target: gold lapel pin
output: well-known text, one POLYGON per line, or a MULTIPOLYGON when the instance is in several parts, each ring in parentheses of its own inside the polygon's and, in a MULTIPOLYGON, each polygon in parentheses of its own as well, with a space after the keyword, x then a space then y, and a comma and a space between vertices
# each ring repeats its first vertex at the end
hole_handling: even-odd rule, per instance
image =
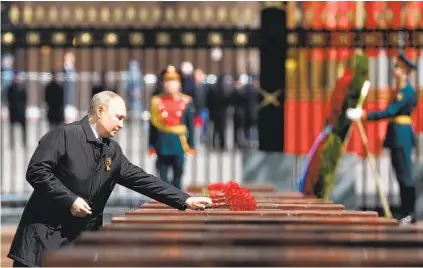
POLYGON ((111 169, 112 162, 111 158, 107 158, 105 161, 106 169, 106 171, 110 171, 111 169))

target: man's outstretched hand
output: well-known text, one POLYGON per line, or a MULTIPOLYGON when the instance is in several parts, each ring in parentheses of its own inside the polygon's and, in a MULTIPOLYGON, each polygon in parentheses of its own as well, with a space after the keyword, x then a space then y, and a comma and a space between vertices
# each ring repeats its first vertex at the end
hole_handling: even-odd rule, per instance
POLYGON ((209 206, 212 206, 212 202, 211 198, 207 197, 189 197, 185 202, 186 207, 193 210, 202 210, 209 206))

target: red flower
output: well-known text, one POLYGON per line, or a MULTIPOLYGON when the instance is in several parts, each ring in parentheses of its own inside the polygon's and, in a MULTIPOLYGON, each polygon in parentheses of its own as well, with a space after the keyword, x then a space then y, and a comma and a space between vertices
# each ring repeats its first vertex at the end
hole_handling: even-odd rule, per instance
POLYGON ((242 211, 251 210, 256 210, 256 202, 253 196, 249 190, 245 188, 241 188, 237 182, 233 181, 230 181, 225 184, 221 182, 211 184, 207 187, 209 196, 213 202, 212 208, 216 208, 229 207, 230 210, 242 211))
POLYGON ((228 202, 230 211, 231 210, 239 211, 246 210, 256 210, 256 204, 255 200, 253 196, 249 190, 244 188, 239 188, 237 189, 233 189, 230 196, 228 196, 228 202))
POLYGON ((225 188, 225 184, 223 182, 219 182, 217 183, 213 183, 211 184, 207 187, 210 192, 215 191, 223 191, 225 188))

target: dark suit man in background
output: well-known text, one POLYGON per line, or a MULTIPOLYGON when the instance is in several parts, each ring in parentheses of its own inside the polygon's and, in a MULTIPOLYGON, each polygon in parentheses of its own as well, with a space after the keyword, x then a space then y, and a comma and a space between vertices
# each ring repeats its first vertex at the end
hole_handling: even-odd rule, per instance
POLYGON ((14 129, 14 124, 19 124, 22 129, 22 141, 24 146, 26 146, 27 135, 26 120, 27 93, 26 84, 22 73, 15 71, 13 81, 8 88, 6 94, 8 99, 8 103, 10 126, 10 143, 11 147, 14 147, 15 140, 14 129))
POLYGON ((46 85, 45 94, 44 98, 47 105, 47 117, 51 128, 53 128, 63 123, 64 123, 64 89, 62 85, 57 81, 57 74, 52 73, 52 80, 46 85))

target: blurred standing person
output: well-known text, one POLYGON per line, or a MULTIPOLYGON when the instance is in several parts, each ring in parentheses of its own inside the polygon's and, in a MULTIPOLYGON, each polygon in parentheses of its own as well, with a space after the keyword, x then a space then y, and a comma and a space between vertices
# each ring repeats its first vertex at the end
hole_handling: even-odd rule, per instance
POLYGON ((92 97, 98 93, 102 92, 103 91, 112 91, 116 93, 116 90, 114 89, 109 88, 107 78, 107 72, 103 71, 102 71, 100 75, 100 79, 99 83, 98 83, 92 87, 92 97))
POLYGON ((195 89, 195 98, 194 102, 196 110, 196 115, 200 117, 202 125, 201 133, 201 137, 203 140, 208 136, 207 133, 208 128, 207 127, 209 119, 209 113, 207 105, 208 86, 205 82, 205 76, 204 72, 200 69, 196 69, 194 73, 195 89))
POLYGON ((14 79, 14 59, 13 55, 9 54, 7 54, 2 57, 1 74, 2 75, 1 82, 1 102, 2 106, 7 106, 7 98, 8 100, 7 93, 6 95, 8 89, 12 83, 14 79))
POLYGON ((246 83, 244 86, 245 90, 246 102, 246 117, 244 131, 247 142, 252 142, 250 141, 259 139, 255 133, 257 121, 259 92, 258 87, 258 78, 250 73, 246 78, 246 83))
POLYGON ((127 74, 126 93, 127 96, 128 110, 131 116, 136 118, 140 116, 143 108, 142 105, 142 96, 144 89, 144 79, 143 74, 138 62, 135 60, 131 60, 129 64, 129 70, 127 74))
POLYGON ((389 121, 383 146, 390 150, 391 164, 394 170, 399 187, 400 193, 401 205, 400 214, 395 216, 404 224, 415 223, 415 211, 416 195, 415 182, 413 176, 413 166, 412 159, 413 149, 416 145, 417 139, 412 125, 413 121, 412 115, 417 105, 418 95, 410 80, 410 76, 413 71, 417 69, 417 64, 407 57, 404 53, 400 52, 396 58, 393 73, 395 80, 395 87, 392 91, 391 99, 388 106, 382 110, 367 111, 360 108, 348 108, 345 115, 351 120, 362 120, 375 121, 388 119, 389 121))
POLYGON ((76 95, 76 75, 75 60, 75 56, 73 52, 69 51, 64 54, 64 62, 62 71, 63 73, 63 84, 64 92, 65 116, 65 120, 71 122, 77 119, 78 111, 76 95))
POLYGON ((181 86, 180 82, 181 78, 175 67, 169 66, 167 71, 163 76, 163 85, 164 93, 154 96, 151 101, 151 116, 149 134, 149 155, 157 155, 157 167, 161 179, 169 182, 168 173, 169 168, 173 168, 173 177, 172 184, 176 187, 182 189, 182 179, 185 156, 186 154, 191 155, 194 153, 194 115, 192 98, 185 94, 181 93, 181 86))
POLYGON ((14 126, 16 123, 22 126, 22 141, 25 148, 26 146, 27 135, 26 128, 26 117, 27 95, 27 91, 24 79, 23 78, 23 74, 19 72, 15 72, 13 81, 10 85, 7 91, 8 103, 9 114, 10 126, 10 145, 13 149, 15 140, 14 130, 14 126))
MULTIPOLYGON (((175 69, 175 67, 171 65, 168 65, 160 74, 157 78, 157 80, 152 96, 158 95, 164 93, 163 85, 164 81, 163 80, 164 76, 167 72, 168 69, 171 68, 175 69)), ((182 72, 176 69, 176 72, 180 75, 178 76, 183 77, 182 72)), ((181 84, 181 88, 183 89, 184 84, 182 78, 180 82, 181 84)))
POLYGON ((213 123, 212 144, 213 148, 223 150, 226 148, 226 140, 225 136, 227 120, 228 93, 230 92, 230 87, 232 87, 232 77, 228 74, 223 74, 218 77, 217 83, 212 86, 207 97, 207 104, 209 112, 210 118, 213 123), (219 138, 219 147, 216 146, 216 138, 219 138))
POLYGON ((245 139, 244 130, 246 125, 247 109, 248 104, 247 101, 244 81, 242 81, 242 75, 237 80, 235 84, 234 89, 229 96, 229 103, 233 108, 233 121, 234 129, 233 134, 234 146, 238 148, 243 148, 245 139))
POLYGON ((182 92, 190 96, 195 100, 195 83, 193 75, 194 69, 194 68, 191 62, 185 61, 181 63, 182 83, 182 92))
POLYGON ((73 52, 67 51, 64 56, 63 75, 63 85, 65 92, 65 105, 70 105, 76 107, 76 77, 75 60, 75 56, 73 52))
POLYGON ((63 123, 64 123, 64 89, 62 85, 57 81, 57 74, 52 72, 52 78, 50 82, 46 85, 44 98, 47 105, 47 116, 49 123, 51 129, 63 123))

